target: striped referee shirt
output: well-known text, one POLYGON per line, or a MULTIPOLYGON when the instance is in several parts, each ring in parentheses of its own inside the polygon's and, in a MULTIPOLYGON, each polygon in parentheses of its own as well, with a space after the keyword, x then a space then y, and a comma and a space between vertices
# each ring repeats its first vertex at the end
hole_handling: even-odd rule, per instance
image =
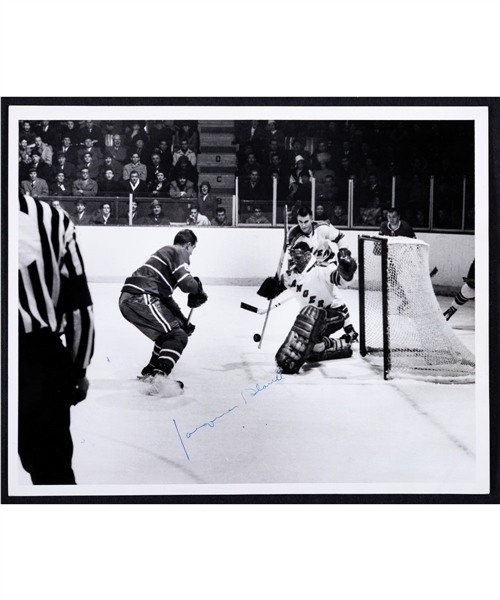
POLYGON ((65 334, 66 345, 74 363, 76 377, 83 377, 91 359, 94 347, 94 322, 92 301, 88 287, 81 255, 76 239, 74 226, 65 212, 21 193, 19 197, 20 208, 19 217, 19 321, 20 335, 25 335, 47 329, 57 334, 65 334))

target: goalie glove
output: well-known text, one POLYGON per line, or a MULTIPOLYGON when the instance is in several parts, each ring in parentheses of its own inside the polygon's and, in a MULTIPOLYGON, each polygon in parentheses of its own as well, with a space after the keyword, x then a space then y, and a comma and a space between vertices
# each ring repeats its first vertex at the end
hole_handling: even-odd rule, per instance
POLYGON ((357 269, 357 265, 355 259, 351 256, 351 252, 346 248, 340 248, 338 254, 338 272, 343 279, 348 282, 352 280, 357 269))
POLYGON ((194 277, 198 284, 198 291, 195 293, 188 293, 188 308, 197 308, 206 302, 208 298, 207 294, 204 291, 200 280, 198 277, 194 277))
POLYGON ((283 292, 286 288, 276 275, 273 277, 268 277, 262 284, 257 292, 258 295, 263 297, 270 301, 275 298, 283 292))

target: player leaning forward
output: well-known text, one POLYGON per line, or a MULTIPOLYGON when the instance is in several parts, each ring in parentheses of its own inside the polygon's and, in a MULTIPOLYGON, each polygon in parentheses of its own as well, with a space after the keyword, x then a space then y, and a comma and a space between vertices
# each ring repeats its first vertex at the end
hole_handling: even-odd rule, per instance
POLYGON ((288 287, 296 293, 301 309, 288 336, 276 354, 276 363, 283 373, 292 374, 297 373, 305 362, 352 357, 351 341, 347 334, 339 339, 330 338, 334 333, 344 327, 349 316, 347 308, 340 296, 337 285, 341 283, 341 277, 347 281, 352 280, 357 267, 356 262, 348 255, 339 258, 339 266, 332 262, 318 263, 309 245, 303 241, 298 241, 290 250, 291 260, 291 268, 279 278, 271 277, 265 280, 257 293, 269 300, 273 299, 288 287))
MULTIPOLYGON (((181 356, 194 329, 172 296, 174 290, 178 287, 188 295, 188 307, 195 308, 206 302, 207 296, 204 292, 199 278, 192 276, 189 271, 190 257, 196 247, 197 237, 190 229, 184 229, 176 234, 173 245, 164 246, 157 251, 124 282, 119 302, 119 307, 124 317, 155 343, 149 364, 141 370, 144 378, 151 376, 153 382, 152 393, 158 392, 158 387, 153 384, 160 377, 168 376, 181 356)), ((178 382, 182 388, 182 382, 178 382)))

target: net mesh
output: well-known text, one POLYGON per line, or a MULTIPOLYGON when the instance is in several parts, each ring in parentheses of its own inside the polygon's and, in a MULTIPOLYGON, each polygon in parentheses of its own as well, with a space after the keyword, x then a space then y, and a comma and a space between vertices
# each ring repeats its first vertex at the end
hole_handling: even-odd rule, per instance
MULTIPOLYGON (((455 380, 472 381, 475 373, 475 356, 457 337, 443 315, 434 293, 429 273, 428 244, 420 240, 405 238, 387 239, 387 260, 388 348, 390 364, 389 377, 408 376, 439 381, 455 380)), ((361 245, 364 259, 365 340, 366 350, 376 365, 382 366, 384 345, 383 327, 382 260, 382 242, 375 239, 365 239, 361 245)))

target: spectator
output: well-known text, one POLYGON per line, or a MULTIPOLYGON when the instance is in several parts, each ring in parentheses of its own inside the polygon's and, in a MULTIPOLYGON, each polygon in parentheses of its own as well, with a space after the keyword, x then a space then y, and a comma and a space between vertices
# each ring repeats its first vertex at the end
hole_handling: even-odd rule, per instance
POLYGON ((237 151, 236 154, 238 168, 241 168, 247 161, 248 155, 252 153, 256 154, 256 150, 254 150, 254 146, 249 142, 248 142, 237 151))
POLYGON ((87 149, 82 156, 80 161, 77 166, 77 170, 81 171, 82 168, 86 168, 88 171, 91 179, 97 180, 100 174, 101 166, 99 161, 93 159, 92 153, 87 149))
POLYGON ((243 200, 260 201, 270 199, 271 195, 267 189, 265 188, 258 171, 253 169, 248 179, 244 178, 241 181, 239 192, 239 197, 243 200))
POLYGON ((200 186, 200 193, 197 200, 196 204, 199 211, 210 219, 215 218, 218 207, 218 202, 216 196, 211 193, 211 184, 207 181, 203 181, 200 186))
POLYGON ((119 162, 123 165, 125 163, 128 154, 127 149, 122 143, 122 136, 116 133, 113 137, 113 146, 107 150, 111 153, 114 160, 119 162))
POLYGON ((276 125, 276 121, 272 120, 269 120, 266 127, 267 136, 267 146, 271 145, 270 144, 271 140, 276 139, 280 148, 284 148, 285 144, 285 136, 282 131, 277 129, 276 125))
POLYGON ((306 170, 304 158, 300 155, 295 156, 295 167, 290 171, 289 184, 289 195, 292 199, 297 192, 300 184, 302 183, 302 174, 307 172, 309 176, 309 180, 312 176, 312 173, 308 170, 306 170))
POLYGON ((162 226, 166 226, 170 225, 170 221, 163 213, 162 207, 159 201, 154 199, 150 206, 152 210, 148 215, 138 220, 138 224, 152 226, 150 225, 162 226))
POLYGON ((50 196, 71 196, 71 182, 65 182, 65 174, 61 171, 56 175, 55 182, 53 182, 49 188, 49 192, 50 196))
POLYGON ((114 136, 122 134, 122 127, 120 121, 106 120, 102 122, 102 140, 101 147, 108 148, 112 148, 114 145, 114 136))
POLYGON ((267 166, 272 165, 274 156, 278 156, 280 160, 280 163, 282 163, 284 158, 284 151, 280 148, 277 140, 273 139, 270 143, 267 151, 266 152, 266 158, 265 162, 267 166))
POLYGON ((157 175, 160 171, 165 173, 161 164, 161 158, 159 152, 152 152, 150 159, 150 166, 147 166, 147 182, 155 182, 157 175))
POLYGON ((169 195, 170 186, 162 170, 157 172, 156 179, 149 184, 149 192, 151 196, 158 197, 168 197, 169 195))
POLYGON ((262 151, 268 143, 268 136, 266 131, 260 124, 258 120, 252 120, 249 124, 242 127, 235 141, 242 149, 248 144, 258 153, 262 151))
POLYGON ((323 204, 317 204, 315 208, 315 218, 314 216, 315 221, 324 221, 328 223, 328 224, 332 224, 331 223, 329 219, 329 214, 327 210, 323 204))
POLYGON ((330 221, 333 226, 340 226, 338 225, 347 226, 347 216, 348 215, 344 214, 342 205, 338 204, 334 204, 333 213, 331 216, 330 221))
POLYGON ((108 169, 112 169, 114 175, 113 180, 116 182, 120 182, 122 179, 123 167, 121 163, 117 160, 113 158, 113 153, 107 150, 104 155, 104 163, 100 166, 99 173, 100 179, 104 178, 105 173, 108 169))
POLYGON ((104 202, 99 209, 96 214, 93 220, 93 225, 117 225, 117 219, 112 216, 111 207, 110 203, 104 202))
POLYGON ((43 141, 54 148, 61 143, 61 124, 59 121, 43 120, 35 129, 35 133, 41 137, 43 141))
POLYGON ((50 202, 50 205, 54 208, 62 208, 60 204, 60 201, 56 199, 52 199, 50 202))
POLYGON ((314 175, 316 182, 316 186, 318 187, 324 184, 327 176, 332 176, 335 180, 335 173, 326 162, 322 160, 319 165, 319 168, 314 171, 314 175))
POLYGON ((327 164, 331 166, 332 158, 331 153, 327 149, 327 145, 325 141, 320 141, 317 150, 313 154, 311 160, 311 166, 313 170, 317 170, 321 169, 323 164, 325 169, 327 164))
POLYGON ((310 205, 312 201, 312 188, 311 175, 309 170, 305 169, 299 174, 298 184, 297 182, 297 188, 293 195, 293 199, 297 202, 302 203, 306 205, 310 205))
POLYGON ((172 168, 173 160, 171 151, 169 143, 164 139, 160 140, 157 152, 160 157, 160 164, 162 169, 165 174, 169 173, 170 169, 172 168))
POLYGON ((60 151, 66 156, 67 162, 75 166, 78 162, 78 153, 76 148, 72 144, 70 136, 65 136, 62 140, 62 145, 57 148, 56 156, 60 151))
POLYGON ((111 167, 106 167, 101 175, 98 181, 98 185, 99 195, 104 197, 108 197, 117 196, 122 190, 120 183, 116 179, 116 175, 111 167))
POLYGON ((142 139, 146 145, 149 140, 148 135, 144 129, 141 123, 137 122, 133 122, 130 131, 125 135, 124 145, 133 148, 135 147, 135 144, 138 139, 142 139))
POLYGON ((98 186, 96 181, 91 179, 87 168, 83 167, 80 171, 80 178, 75 180, 72 186, 72 190, 73 196, 97 196, 98 186))
POLYGON ((72 222, 76 225, 90 225, 92 220, 92 216, 86 212, 86 204, 83 199, 79 199, 75 201, 75 212, 69 215, 72 222))
POLYGON ((380 197, 375 195, 370 205, 364 208, 363 217, 363 225, 370 226, 377 226, 381 224, 382 220, 382 211, 380 197))
POLYGON ((52 147, 42 141, 42 137, 36 135, 35 140, 34 150, 38 151, 40 155, 42 162, 46 163, 47 165, 52 166, 53 152, 52 147))
POLYGON ((380 205, 384 205, 388 201, 389 197, 389 192, 387 188, 379 183, 377 175, 371 172, 368 179, 369 187, 367 191, 367 201, 372 202, 377 198, 379 201, 380 205))
POLYGON ((33 166, 31 157, 29 153, 25 153, 23 157, 20 157, 19 167, 18 172, 18 178, 20 182, 24 180, 29 180, 29 169, 33 166))
POLYGON ((148 149, 146 148, 144 140, 140 137, 135 143, 135 147, 133 151, 134 152, 138 154, 141 161, 145 164, 147 161, 148 149))
POLYGON ((329 202, 329 203, 338 201, 340 198, 340 188, 336 184, 334 175, 327 175, 325 181, 322 185, 316 185, 316 197, 317 201, 325 202, 329 202))
POLYGON ((71 163, 67 161, 67 155, 63 152, 59 152, 56 157, 56 164, 53 165, 51 170, 50 181, 54 182, 56 180, 58 173, 63 173, 65 176, 65 181, 68 186, 77 178, 77 171, 75 166, 71 163))
POLYGON ((121 187, 122 193, 141 195, 147 195, 148 191, 148 187, 145 181, 143 181, 140 179, 138 171, 132 170, 130 173, 130 179, 124 179, 121 183, 121 187))
POLYGON ((78 134, 78 141, 83 144, 87 139, 91 140, 93 147, 97 148, 101 146, 103 142, 103 136, 102 131, 100 127, 96 126, 92 120, 86 120, 84 126, 79 129, 78 134))
POLYGON ((28 145, 32 146, 35 142, 36 134, 32 129, 31 127, 31 123, 28 121, 23 121, 22 126, 20 130, 20 137, 27 139, 28 143, 28 145))
POLYGON ((183 175, 177 179, 171 182, 169 191, 171 199, 172 198, 179 201, 173 204, 172 209, 174 212, 174 218, 176 222, 183 222, 187 221, 188 211, 193 204, 190 200, 196 198, 196 194, 194 190, 193 183, 185 178, 183 175))
POLYGON ((173 145, 174 153, 181 149, 182 149, 182 141, 186 141, 188 147, 193 153, 197 154, 199 149, 198 133, 192 129, 189 123, 186 122, 182 124, 181 129, 177 131, 174 138, 173 145))
POLYGON ((173 165, 175 166, 179 159, 183 156, 187 158, 193 167, 195 167, 197 163, 197 159, 196 155, 188 146, 188 141, 184 139, 180 141, 180 149, 173 153, 173 165))
POLYGON ((101 151, 97 146, 93 147, 93 140, 88 137, 84 141, 84 147, 78 151, 78 162, 83 162, 83 158, 86 153, 90 153, 93 160, 98 164, 102 159, 102 155, 101 151))
POLYGON ((174 132, 171 128, 167 126, 164 121, 155 121, 153 125, 149 131, 150 142, 153 149, 158 149, 161 142, 165 141, 167 148, 171 148, 173 140, 174 132))
POLYGON ((262 165, 257 162, 256 153, 252 152, 248 154, 247 159, 245 163, 238 171, 238 177, 249 177, 251 173, 254 169, 261 173, 265 170, 263 169, 262 165))
POLYGON ((25 138, 21 138, 19 144, 19 156, 21 160, 22 161, 28 159, 30 159, 26 162, 31 162, 31 149, 28 144, 28 140, 25 138))
POLYGON ((69 137, 76 146, 79 142, 78 135, 78 131, 75 126, 75 121, 67 121, 63 123, 61 130, 61 138, 69 137))
POLYGON ((311 158, 310 153, 306 150, 304 150, 301 140, 295 139, 292 146, 292 149, 287 152, 286 157, 286 163, 289 169, 293 169, 297 162, 297 157, 301 157, 304 162, 304 168, 310 168, 310 164, 311 158))
POLYGON ((193 205, 190 209, 189 215, 187 221, 187 225, 194 226, 210 226, 210 220, 204 215, 200 214, 197 207, 193 205))
POLYGON ((49 165, 41 161, 41 158, 40 154, 37 150, 33 150, 31 154, 31 161, 29 169, 33 168, 36 169, 38 178, 43 179, 46 181, 50 180, 51 174, 51 169, 49 165))
POLYGON ((428 226, 428 210, 426 214, 423 210, 419 209, 416 213, 415 218, 415 227, 422 228, 427 228, 428 226))
POLYGON ((218 207, 217 210, 216 216, 211 222, 211 226, 218 226, 216 227, 228 226, 229 224, 227 221, 226 209, 223 207, 218 207))
POLYGON ((147 181, 147 167, 140 162, 140 158, 138 153, 134 152, 131 156, 131 162, 127 164, 123 167, 123 180, 126 181, 130 178, 132 171, 137 172, 141 181, 147 181))
POLYGON ((46 180, 42 179, 38 177, 37 169, 33 167, 29 169, 29 180, 21 181, 21 191, 25 194, 27 194, 36 199, 48 196, 49 192, 46 180))
POLYGON ((433 222, 433 229, 448 229, 452 227, 452 223, 450 218, 445 208, 443 207, 438 207, 437 212, 435 215, 433 222))
POLYGON ((125 217, 120 218, 118 221, 119 224, 124 225, 130 225, 130 215, 132 218, 132 224, 139 224, 138 213, 138 205, 137 200, 133 199, 130 208, 130 203, 125 217))
POLYGON ((181 156, 175 166, 172 167, 170 171, 169 176, 170 181, 176 180, 182 177, 192 182, 195 189, 196 190, 198 179, 198 173, 196 168, 190 163, 189 159, 185 156, 181 156))
POLYGON ((253 213, 246 221, 247 224, 268 224, 270 223, 267 218, 263 215, 261 206, 255 206, 253 209, 253 213))

